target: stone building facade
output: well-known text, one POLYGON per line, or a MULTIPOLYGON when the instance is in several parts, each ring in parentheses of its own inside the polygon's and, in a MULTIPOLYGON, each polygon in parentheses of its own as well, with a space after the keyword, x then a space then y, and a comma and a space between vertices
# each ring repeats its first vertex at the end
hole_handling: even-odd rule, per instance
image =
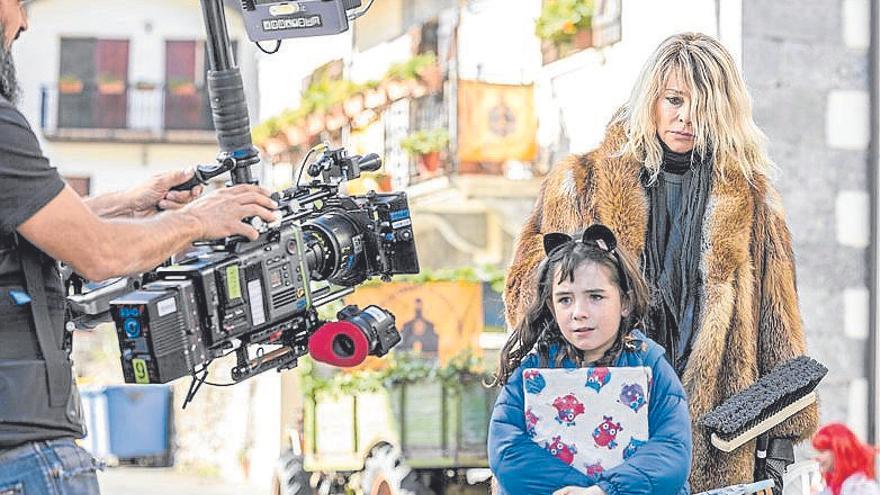
POLYGON ((802 316, 807 333, 809 354, 828 366, 830 371, 820 387, 821 422, 840 421, 848 423, 864 438, 877 438, 869 430, 877 428, 869 408, 871 376, 875 371, 870 358, 876 339, 869 338, 876 328, 872 323, 872 271, 877 269, 871 254, 871 166, 870 145, 872 133, 870 114, 872 79, 869 60, 871 32, 870 0, 786 0, 770 2, 742 0, 742 68, 753 99, 755 119, 769 139, 769 150, 777 166, 776 184, 783 197, 794 242, 802 316))

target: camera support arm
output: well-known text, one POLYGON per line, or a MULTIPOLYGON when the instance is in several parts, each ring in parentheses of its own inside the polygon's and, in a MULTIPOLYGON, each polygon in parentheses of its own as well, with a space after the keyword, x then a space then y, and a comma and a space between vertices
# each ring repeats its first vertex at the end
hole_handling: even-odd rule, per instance
POLYGON ((228 33, 223 0, 200 0, 205 24, 208 62, 207 83, 213 123, 216 130, 220 152, 217 157, 218 165, 202 165, 198 166, 192 179, 173 188, 175 190, 187 190, 229 170, 233 184, 252 184, 256 183, 251 174, 250 167, 260 161, 259 152, 252 142, 247 104, 240 71, 235 62, 228 33))

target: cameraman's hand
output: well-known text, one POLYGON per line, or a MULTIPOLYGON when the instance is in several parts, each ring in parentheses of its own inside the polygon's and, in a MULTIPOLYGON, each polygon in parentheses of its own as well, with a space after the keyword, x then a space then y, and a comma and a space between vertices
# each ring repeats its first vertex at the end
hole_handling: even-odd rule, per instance
POLYGON ((188 169, 159 174, 154 176, 146 182, 128 191, 129 200, 133 216, 138 217, 150 216, 161 210, 172 210, 179 209, 199 197, 203 190, 201 184, 187 191, 172 191, 171 188, 188 180, 193 176, 193 169, 188 169))
POLYGON ((257 216, 267 222, 276 220, 275 212, 278 205, 271 199, 269 191, 254 185, 237 185, 215 191, 187 205, 180 210, 181 214, 189 215, 198 220, 201 230, 200 239, 217 239, 233 235, 240 235, 256 241, 260 233, 251 226, 242 222, 242 218, 257 216))

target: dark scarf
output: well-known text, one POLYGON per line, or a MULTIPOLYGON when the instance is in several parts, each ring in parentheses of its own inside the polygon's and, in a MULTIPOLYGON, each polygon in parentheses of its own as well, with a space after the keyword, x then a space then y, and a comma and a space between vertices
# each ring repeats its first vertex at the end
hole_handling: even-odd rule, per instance
POLYGON ((681 375, 685 367, 692 344, 699 329, 700 301, 699 295, 701 285, 699 269, 701 250, 701 235, 707 202, 711 191, 712 175, 712 161, 690 153, 674 153, 662 143, 664 154, 662 167, 664 171, 683 176, 681 204, 676 219, 667 219, 666 210, 667 183, 662 172, 655 182, 648 184, 647 170, 642 172, 649 202, 649 220, 646 238, 646 247, 642 260, 646 276, 653 290, 647 324, 650 337, 662 345, 676 370, 681 375), (679 226, 681 234, 681 256, 676 260, 665 260, 671 229, 679 226), (664 277, 668 277, 668 283, 658 283, 664 277))

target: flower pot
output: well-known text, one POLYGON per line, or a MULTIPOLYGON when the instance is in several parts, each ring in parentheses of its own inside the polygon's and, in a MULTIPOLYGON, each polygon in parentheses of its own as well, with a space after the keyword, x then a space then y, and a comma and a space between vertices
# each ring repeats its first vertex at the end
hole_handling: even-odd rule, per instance
POLYGON ((420 172, 432 175, 436 174, 438 172, 440 163, 440 152, 437 151, 432 152, 420 155, 418 159, 420 172))
POLYGON ((83 85, 82 81, 60 81, 58 86, 59 88, 59 92, 63 94, 77 94, 81 93, 83 89, 83 85))
POLYGON ((404 98, 410 94, 409 88, 405 82, 397 80, 392 80, 387 82, 386 87, 388 96, 391 101, 395 101, 404 98))
POLYGON ((114 81, 110 82, 103 82, 98 84, 98 90, 99 94, 106 95, 122 95, 125 91, 125 83, 122 81, 114 81))
POLYGON ((325 129, 325 117, 323 113, 313 113, 308 116, 306 123, 306 130, 309 135, 316 135, 325 129))
POLYGON ((335 131, 340 129, 345 126, 348 122, 348 118, 345 114, 341 105, 332 109, 330 114, 326 117, 326 128, 331 131, 335 131))
POLYGON ((582 29, 576 32, 572 40, 572 45, 575 50, 580 50, 592 47, 593 45, 593 36, 592 29, 582 29))
POLYGON ((379 192, 392 192, 392 181, 390 175, 381 175, 376 177, 379 190, 379 192))
POLYGON ((343 107, 346 114, 350 118, 355 118, 364 108, 364 99, 363 95, 359 93, 351 96, 343 102, 343 107))
POLYGON ((443 80, 443 76, 439 64, 433 64, 426 67, 419 71, 419 79, 423 81, 429 93, 436 93, 442 88, 443 80))
POLYGON ((364 100, 365 107, 369 109, 375 109, 384 105, 387 103, 387 97, 384 88, 378 88, 369 90, 365 93, 364 100))
POLYGON ((268 139, 263 145, 265 151, 268 155, 273 156, 284 152, 289 149, 289 145, 285 138, 283 134, 275 136, 268 139))
POLYGON ((357 129, 363 129, 367 127, 377 120, 379 116, 375 111, 369 109, 360 113, 352 119, 352 126, 357 129))
POLYGON ((171 88, 171 93, 178 96, 192 96, 196 94, 196 89, 194 84, 180 84, 182 85, 175 86, 171 88))
POLYGON ((283 132, 291 146, 295 146, 306 143, 307 139, 307 135, 303 128, 299 125, 294 125, 283 130, 283 132))

